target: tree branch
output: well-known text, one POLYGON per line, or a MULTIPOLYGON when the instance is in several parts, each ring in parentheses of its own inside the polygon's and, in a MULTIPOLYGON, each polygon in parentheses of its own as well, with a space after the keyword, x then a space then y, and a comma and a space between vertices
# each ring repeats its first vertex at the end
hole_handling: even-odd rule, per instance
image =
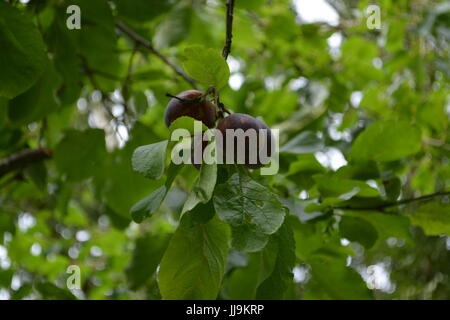
POLYGON ((227 0, 226 5, 226 39, 225 44, 222 51, 222 55, 224 58, 226 60, 231 50, 232 40, 232 34, 233 14, 235 0, 227 0))
POLYGON ((49 149, 45 148, 38 149, 26 149, 18 152, 1 160, 0 161, 0 178, 7 174, 16 170, 22 169, 30 165, 52 157, 52 153, 49 149))
POLYGON ((194 79, 190 77, 180 68, 174 64, 166 57, 160 52, 147 40, 139 35, 131 29, 121 21, 115 23, 120 31, 129 36, 135 43, 140 45, 144 47, 159 58, 177 74, 180 76, 193 87, 196 89, 199 89, 194 79))
POLYGON ((414 198, 410 198, 397 201, 389 202, 381 204, 376 206, 368 207, 352 207, 348 206, 340 207, 333 207, 333 209, 350 210, 364 210, 362 211, 371 210, 379 210, 383 211, 384 209, 410 203, 429 199, 440 196, 446 196, 450 195, 450 191, 441 191, 433 193, 414 198))

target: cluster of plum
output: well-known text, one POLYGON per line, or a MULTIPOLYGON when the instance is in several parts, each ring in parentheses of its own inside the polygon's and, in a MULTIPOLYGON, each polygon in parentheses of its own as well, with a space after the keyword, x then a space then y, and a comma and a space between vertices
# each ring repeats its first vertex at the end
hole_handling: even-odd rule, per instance
MULTIPOLYGON (((220 155, 225 158, 226 156, 226 139, 227 129, 236 130, 241 129, 244 134, 251 129, 257 131, 256 140, 257 142, 256 149, 250 145, 250 139, 245 139, 244 146, 245 152, 244 165, 251 169, 256 169, 266 165, 269 161, 272 151, 273 137, 270 128, 262 121, 246 114, 237 113, 231 114, 226 117, 218 119, 215 105, 200 91, 196 90, 189 90, 172 97, 166 108, 165 115, 165 123, 168 128, 177 118, 184 116, 188 116, 202 122, 206 126, 211 129, 215 127, 221 134, 222 139, 216 139, 216 146, 220 155), (267 157, 261 157, 259 151, 265 147, 267 157), (261 128, 265 134, 259 135, 261 128), (251 154, 256 151, 258 155, 251 154)), ((237 147, 237 138, 235 135, 234 140, 234 161, 237 161, 237 156, 238 152, 237 147)), ((202 150, 207 147, 208 141, 202 141, 202 150)), ((198 170, 201 164, 194 164, 198 170)))

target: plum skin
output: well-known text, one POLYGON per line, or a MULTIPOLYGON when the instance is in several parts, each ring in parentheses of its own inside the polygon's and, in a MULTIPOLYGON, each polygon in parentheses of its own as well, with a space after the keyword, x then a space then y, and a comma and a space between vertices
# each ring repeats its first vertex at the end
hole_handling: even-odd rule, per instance
MULTIPOLYGON (((166 126, 170 127, 171 123, 180 117, 184 116, 188 116, 203 122, 207 127, 212 128, 215 126, 216 118, 216 110, 214 104, 207 99, 206 98, 199 101, 190 102, 186 101, 181 101, 175 98, 172 98, 167 105, 165 112, 164 118, 166 126)), ((188 90, 178 94, 177 97, 181 99, 189 100, 199 98, 203 93, 198 90, 188 90)))
MULTIPOLYGON (((223 141, 217 140, 217 145, 222 151, 223 156, 225 160, 224 150, 226 150, 226 137, 225 139, 226 129, 241 129, 245 132, 249 129, 255 129, 257 132, 258 154, 257 159, 257 163, 251 164, 249 156, 249 142, 246 138, 245 145, 245 166, 251 169, 257 169, 262 167, 268 163, 261 163, 259 155, 259 149, 267 146, 267 154, 270 158, 272 144, 274 143, 272 134, 270 128, 265 123, 258 119, 251 117, 250 115, 238 113, 234 113, 223 119, 218 124, 217 129, 222 133, 223 141), (258 133, 260 129, 267 129, 266 138, 260 141, 258 133)), ((237 153, 237 138, 235 138, 235 144, 234 148, 235 156, 235 162, 237 158, 236 151, 237 153)))

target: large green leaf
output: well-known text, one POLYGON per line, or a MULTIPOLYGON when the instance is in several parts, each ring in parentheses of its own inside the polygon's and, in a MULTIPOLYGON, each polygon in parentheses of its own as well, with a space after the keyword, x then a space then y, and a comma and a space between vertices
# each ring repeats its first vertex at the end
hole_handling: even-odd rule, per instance
POLYGON ((67 29, 65 18, 66 19, 65 7, 64 10, 59 10, 48 33, 48 39, 46 39, 49 50, 51 52, 55 68, 62 78, 63 82, 58 89, 57 94, 61 101, 61 105, 69 105, 77 100, 80 95, 82 87, 82 79, 83 75, 80 67, 80 63, 78 53, 78 49, 75 43, 74 34, 73 30, 67 29))
POLYGON ((164 0, 165 1, 157 0, 114 0, 115 4, 116 4, 119 15, 128 19, 134 20, 138 22, 143 22, 148 21, 169 10, 172 4, 172 1, 164 0))
POLYGON ((315 132, 308 131, 304 131, 299 134, 293 138, 285 144, 280 148, 280 152, 290 153, 297 154, 304 154, 316 152, 322 150, 324 146, 323 141, 319 138, 315 132))
POLYGON ((421 206, 414 211, 411 216, 411 221, 413 225, 420 226, 424 230, 426 234, 432 236, 444 234, 450 236, 450 204, 446 203, 431 202, 421 206))
POLYGON ((410 223, 408 217, 392 214, 384 213, 373 211, 354 211, 346 210, 345 214, 353 217, 357 217, 365 220, 369 222, 377 231, 380 240, 392 237, 402 239, 411 242, 413 241, 411 235, 409 228, 410 228, 410 223))
POLYGON ((114 90, 118 82, 114 79, 114 75, 120 77, 121 70, 120 65, 119 54, 117 54, 117 36, 115 30, 115 23, 110 4, 105 0, 89 1, 91 0, 72 0, 71 2, 79 6, 81 10, 82 19, 81 30, 71 31, 70 35, 73 37, 83 69, 89 68, 91 74, 89 83, 98 88, 94 88, 97 90, 114 90), (113 77, 100 76, 99 72, 113 75, 113 77))
POLYGON ((356 241, 362 244, 366 248, 371 248, 375 243, 378 237, 377 230, 367 221, 363 219, 354 217, 344 216, 341 220, 339 224, 339 228, 341 235, 351 241, 356 241))
POLYGON ((192 16, 195 14, 194 10, 189 6, 182 6, 173 9, 167 16, 158 26, 155 33, 154 39, 156 47, 168 47, 173 46, 185 39, 190 30, 192 16))
POLYGON ((366 284, 358 273, 353 269, 346 266, 339 260, 330 256, 323 256, 318 254, 308 261, 311 266, 311 270, 312 278, 305 297, 307 299, 328 299, 337 300, 344 299, 365 300, 373 298, 371 293, 366 284))
POLYGON ((286 290, 292 281, 293 277, 293 270, 295 263, 295 242, 292 231, 288 223, 287 219, 277 232, 272 236, 270 241, 275 243, 275 247, 268 246, 265 248, 275 250, 276 256, 274 265, 271 273, 260 285, 257 290, 256 295, 256 299, 283 299, 286 290))
POLYGON ((324 197, 334 197, 342 195, 352 193, 348 196, 356 195, 360 197, 376 197, 380 195, 379 191, 371 187, 364 182, 355 180, 345 179, 340 179, 336 177, 325 175, 317 175, 313 177, 317 184, 317 188, 324 197))
POLYGON ((218 294, 225 271, 226 260, 228 254, 230 233, 227 225, 216 217, 203 224, 192 223, 187 219, 183 219, 180 225, 173 236, 161 262, 158 280, 160 289, 163 299, 216 299, 218 294))
POLYGON ((148 196, 136 203, 130 210, 133 221, 139 223, 149 216, 157 211, 161 205, 167 193, 167 189, 166 186, 162 186, 154 191, 148 196))
POLYGON ((182 214, 192 209, 200 202, 206 203, 210 200, 213 194, 216 183, 217 177, 217 163, 209 164, 203 163, 200 170, 200 175, 196 181, 191 192, 188 197, 186 201, 182 210, 182 214))
POLYGON ((285 216, 285 211, 277 197, 267 188, 254 181, 249 177, 235 173, 227 182, 216 187, 213 199, 216 211, 221 219, 227 222, 231 225, 233 233, 233 244, 236 249, 249 252, 257 251, 261 249, 266 245, 269 235, 275 233, 282 224, 285 216))
POLYGON ((188 116, 181 116, 171 123, 169 129, 171 137, 175 130, 183 129, 186 130, 185 135, 183 133, 182 137, 185 138, 189 137, 192 135, 198 134, 202 134, 204 131, 208 129, 202 122, 188 116))
POLYGON ((271 236, 269 242, 262 251, 248 254, 247 264, 233 270, 225 286, 224 293, 231 299, 282 299, 287 288, 293 277, 292 271, 295 263, 295 243, 292 231, 286 221, 275 234, 271 236))
POLYGON ((84 131, 68 130, 63 139, 56 148, 54 157, 56 162, 56 166, 61 174, 66 176, 69 181, 79 181, 89 177, 102 174, 103 162, 106 156, 104 131, 99 129, 88 129, 84 131))
POLYGON ((189 75, 196 80, 201 83, 208 86, 213 86, 218 90, 225 86, 227 84, 230 73, 229 67, 226 62, 217 50, 210 48, 209 49, 198 45, 186 47, 184 54, 186 58, 183 64, 184 68, 189 75))
POLYGON ((157 179, 161 178, 162 174, 164 173, 166 156, 166 150, 169 141, 165 140, 160 142, 148 145, 138 147, 134 152, 132 158, 132 162, 133 170, 141 174, 145 177, 152 179, 157 179))
POLYGON ((0 96, 11 99, 24 92, 28 89, 38 80, 45 68, 47 61, 44 44, 41 35, 28 15, 11 6, 3 1, 0 1, 0 46, 2 50, 0 62, 0 96))
POLYGON ((371 160, 380 161, 394 161, 416 153, 420 150, 421 144, 421 130, 405 121, 399 121, 387 120, 374 123, 367 128, 359 135, 354 143, 350 152, 351 158, 356 161, 367 161, 371 160))
POLYGON ((145 218, 149 217, 159 209, 164 200, 167 195, 174 180, 178 174, 182 167, 182 165, 175 165, 172 162, 167 171, 166 178, 164 185, 154 190, 151 194, 134 204, 130 211, 133 220, 137 223, 141 223, 145 218))
POLYGON ((161 232, 157 234, 147 234, 140 238, 136 239, 132 259, 126 270, 126 274, 131 288, 135 290, 143 286, 148 279, 154 274, 158 266, 167 247, 170 238, 170 234, 161 232))
POLYGON ((17 124, 27 124, 41 119, 50 113, 58 110, 58 106, 56 98, 56 93, 59 82, 59 76, 55 71, 52 64, 48 64, 44 74, 42 76, 30 89, 11 100, 9 104, 8 113, 10 120, 17 124))

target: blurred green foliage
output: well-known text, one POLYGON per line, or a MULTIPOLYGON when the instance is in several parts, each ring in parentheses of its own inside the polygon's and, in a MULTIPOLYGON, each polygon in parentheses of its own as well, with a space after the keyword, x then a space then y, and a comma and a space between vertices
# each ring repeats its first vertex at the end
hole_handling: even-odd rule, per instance
POLYGON ((156 0, 0 1, 0 160, 26 149, 49 148, 53 157, 0 175, 0 299, 34 299, 206 299, 450 299, 450 181, 449 78, 450 2, 433 0, 379 0, 381 29, 368 29, 366 9, 373 1, 327 1, 339 16, 337 23, 305 22, 291 0, 236 0, 231 53, 227 65, 220 55, 225 39, 225 0, 156 0), (168 131, 162 118, 170 94, 193 88, 184 75, 191 76, 202 91, 214 85, 227 109, 261 118, 272 128, 280 129, 280 172, 269 177, 221 166, 203 166, 200 173, 191 166, 165 165, 168 131), (66 8, 73 3, 81 8, 81 30, 66 28, 66 8), (69 265, 80 267, 81 288, 69 290, 66 285, 69 265), (149 43, 150 47, 138 43, 118 25, 119 20, 149 43))

